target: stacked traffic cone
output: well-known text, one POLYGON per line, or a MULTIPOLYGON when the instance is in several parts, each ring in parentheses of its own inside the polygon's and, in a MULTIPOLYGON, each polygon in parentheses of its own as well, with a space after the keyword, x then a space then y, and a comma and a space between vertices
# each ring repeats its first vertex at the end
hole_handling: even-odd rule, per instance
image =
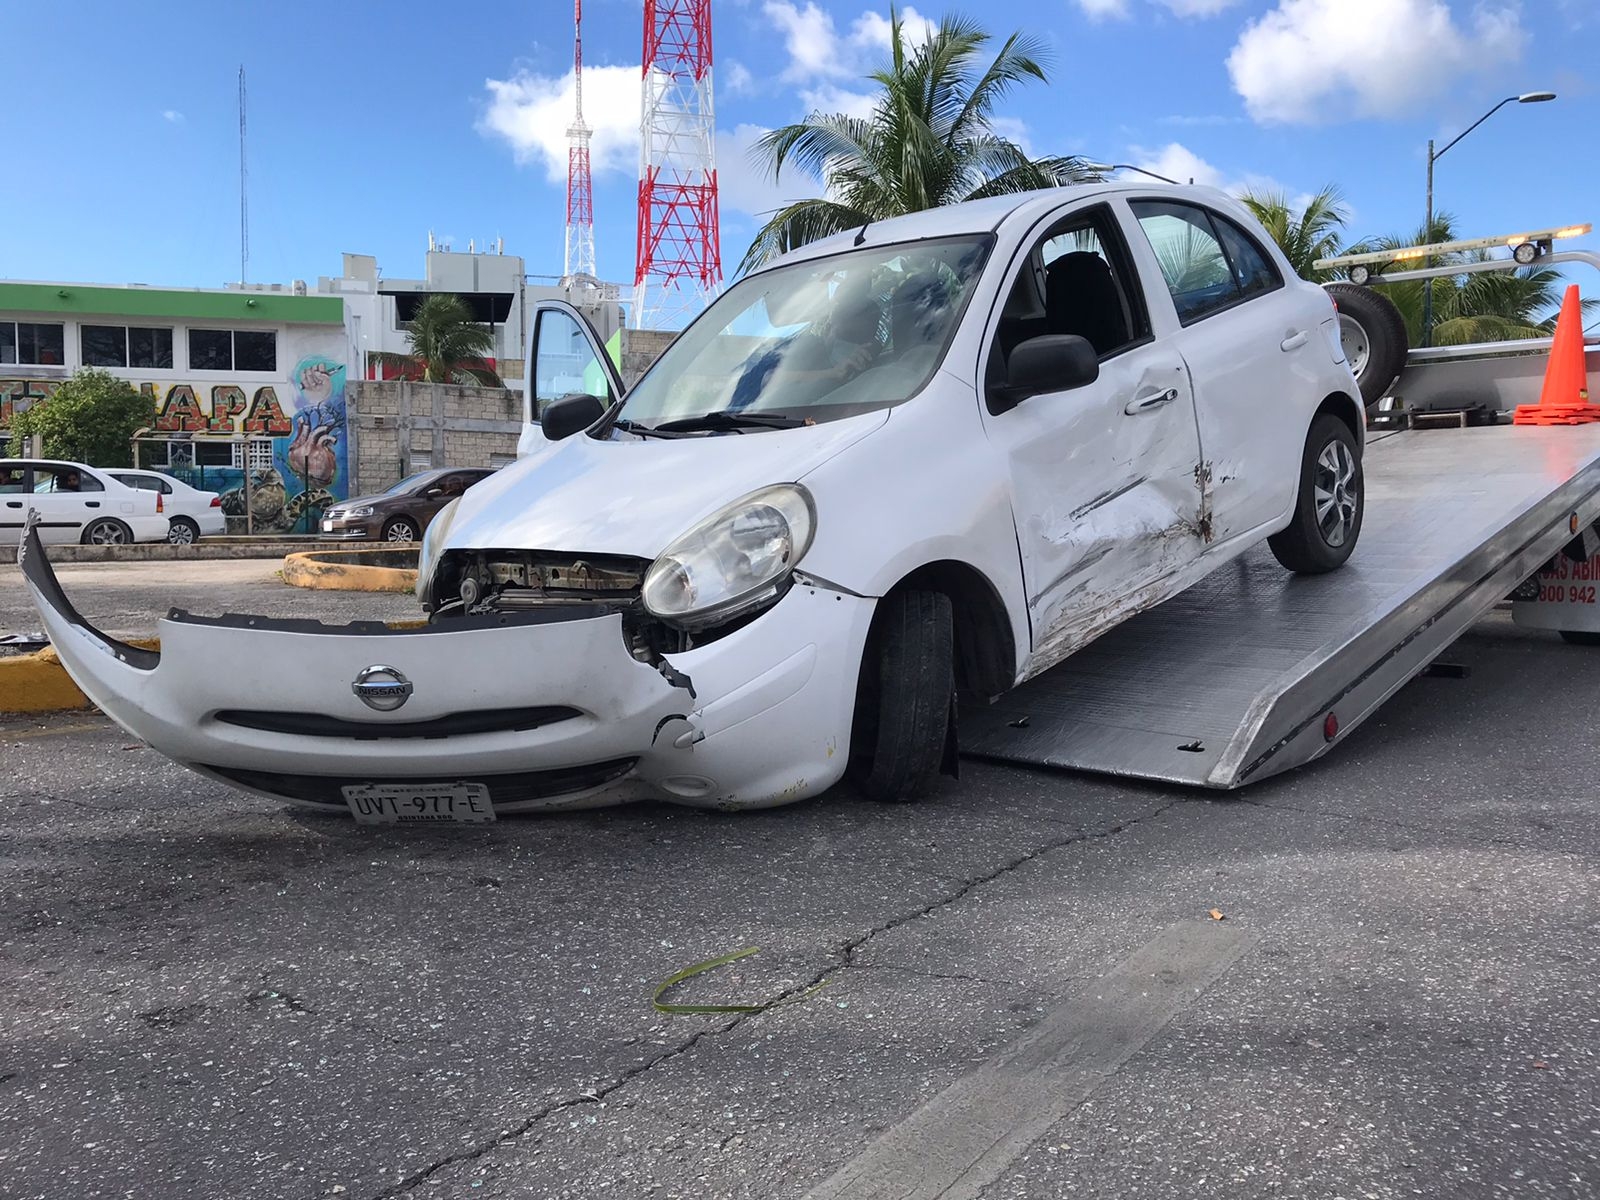
POLYGON ((1521 405, 1515 409, 1513 423, 1517 425, 1574 425, 1600 421, 1600 406, 1590 404, 1585 369, 1585 348, 1578 285, 1570 285, 1566 291, 1558 320, 1540 400, 1537 405, 1521 405))

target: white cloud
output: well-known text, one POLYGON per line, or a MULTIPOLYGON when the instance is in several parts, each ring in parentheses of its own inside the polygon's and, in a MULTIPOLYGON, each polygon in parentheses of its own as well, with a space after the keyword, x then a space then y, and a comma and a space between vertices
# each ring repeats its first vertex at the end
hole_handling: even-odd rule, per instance
MULTIPOLYGON (((541 163, 550 182, 565 184, 568 153, 567 131, 574 111, 574 81, 570 71, 560 77, 547 77, 521 72, 506 80, 486 79, 489 101, 479 124, 480 131, 500 137, 512 145, 517 161, 541 163)), ((595 175, 613 171, 636 174, 638 167, 638 142, 641 105, 640 69, 636 66, 585 67, 584 76, 584 113, 591 130, 591 168, 595 175)))
POLYGON ((1247 189, 1258 192, 1281 192, 1287 190, 1272 177, 1260 173, 1228 171, 1214 165, 1181 143, 1172 142, 1158 148, 1130 147, 1128 161, 1139 168, 1181 183, 1192 183, 1216 188, 1236 195, 1247 189))
POLYGON ((186 119, 183 113, 178 110, 162 110, 161 116, 169 123, 183 123, 186 119))
POLYGON ((1158 0, 1161 4, 1177 16, 1186 18, 1214 16, 1237 4, 1240 0, 1158 0))
POLYGON ((1129 15, 1128 0, 1075 0, 1076 4, 1091 21, 1110 19, 1126 19, 1129 15))
MULTIPOLYGON (((890 48, 891 25, 887 17, 873 10, 863 11, 844 33, 836 27, 833 17, 811 0, 801 6, 791 0, 766 0, 762 10, 782 37, 789 60, 782 77, 790 83, 829 77, 857 77, 878 64, 890 48)), ((909 5, 899 11, 904 35, 909 45, 926 41, 938 24, 909 5)))
POLYGON ((1519 59, 1526 38, 1516 6, 1482 3, 1473 9, 1468 24, 1459 24, 1445 0, 1280 0, 1275 8, 1245 28, 1227 59, 1229 74, 1252 117, 1263 123, 1313 123, 1362 116, 1391 116, 1445 90, 1457 76, 1519 59))
POLYGON ((738 61, 727 61, 714 68, 716 80, 714 85, 718 93, 724 93, 734 95, 742 95, 750 93, 753 89, 753 77, 748 68, 738 61))

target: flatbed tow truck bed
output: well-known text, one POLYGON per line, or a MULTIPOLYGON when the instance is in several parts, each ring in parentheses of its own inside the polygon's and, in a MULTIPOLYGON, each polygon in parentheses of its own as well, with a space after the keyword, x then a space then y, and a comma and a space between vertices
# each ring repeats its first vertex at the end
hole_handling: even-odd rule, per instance
POLYGON ((1061 664, 977 712, 962 711, 962 752, 980 757, 1223 789, 1237 788, 1311 761, 1327 751, 1600 515, 1600 424, 1571 427, 1485 427, 1371 435, 1365 457, 1367 507, 1359 547, 1344 568, 1324 576, 1298 577, 1281 569, 1263 545, 1159 607, 1126 622, 1061 664))

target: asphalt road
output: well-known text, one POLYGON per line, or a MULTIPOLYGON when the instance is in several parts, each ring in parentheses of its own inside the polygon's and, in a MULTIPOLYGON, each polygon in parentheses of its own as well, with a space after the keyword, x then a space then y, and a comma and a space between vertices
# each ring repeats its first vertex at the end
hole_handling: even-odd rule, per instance
POLYGON ((1419 678, 1324 762, 1227 798, 967 762, 962 777, 912 807, 875 807, 841 790, 789 809, 729 816, 646 807, 449 829, 380 829, 298 814, 186 774, 104 723, 78 716, 0 726, 0 1196, 11 1197, 635 1197, 976 1196, 1004 1200, 1074 1197, 1590 1197, 1600 1192, 1600 888, 1600 758, 1592 728, 1600 654, 1517 632, 1497 615, 1450 652, 1469 678, 1419 678), (754 945, 760 954, 686 981, 670 997, 684 1003, 786 1001, 754 1014, 664 1015, 650 1005, 658 983, 686 965, 754 945))

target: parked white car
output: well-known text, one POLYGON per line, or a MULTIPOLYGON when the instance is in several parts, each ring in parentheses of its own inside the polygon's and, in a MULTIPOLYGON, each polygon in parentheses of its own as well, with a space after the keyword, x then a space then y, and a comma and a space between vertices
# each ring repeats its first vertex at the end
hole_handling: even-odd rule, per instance
POLYGON ((116 544, 165 540, 169 523, 160 510, 162 501, 150 493, 141 493, 117 480, 111 473, 76 462, 36 459, 0 459, 0 545, 18 545, 29 510, 37 511, 39 536, 43 544, 116 544))
MULTIPOLYGON (((60 655, 88 695, 126 727, 176 759, 245 788, 371 819, 480 819, 509 810, 582 807, 642 797, 724 808, 772 806, 824 791, 850 770, 865 793, 909 799, 955 757, 958 695, 983 701, 1050 667, 1112 626, 1169 597, 1264 539, 1287 569, 1312 573, 1339 567, 1355 547, 1362 520, 1363 413, 1326 292, 1300 280, 1243 206, 1212 189, 1103 184, 980 201, 868 226, 803 248, 730 286, 626 395, 595 339, 586 348, 621 404, 585 392, 545 404, 540 419, 548 445, 484 481, 438 515, 424 538, 418 592, 433 622, 405 631, 178 615, 162 622, 159 659, 113 648, 65 607, 41 553, 25 553, 24 570, 60 655)), ((545 352, 540 330, 558 330, 565 355, 576 311, 552 301, 538 308, 530 362, 545 352)))
POLYGON ((174 544, 191 544, 203 536, 217 536, 226 533, 226 519, 221 507, 220 494, 195 488, 171 476, 155 471, 115 469, 107 472, 131 488, 160 493, 169 523, 167 540, 174 544))

